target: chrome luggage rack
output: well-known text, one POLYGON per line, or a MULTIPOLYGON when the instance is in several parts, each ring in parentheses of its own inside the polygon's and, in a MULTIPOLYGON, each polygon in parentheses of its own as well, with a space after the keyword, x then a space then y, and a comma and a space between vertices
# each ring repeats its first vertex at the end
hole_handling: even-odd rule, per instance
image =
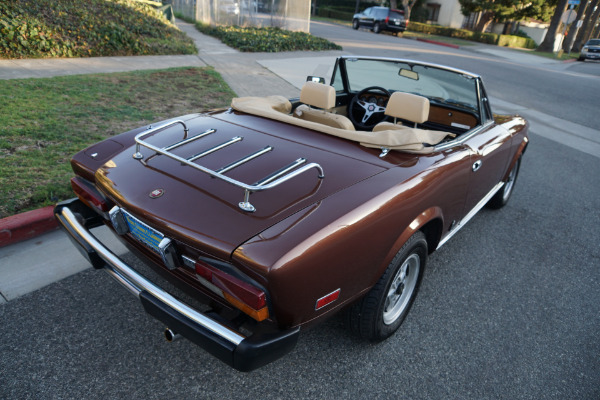
POLYGON ((194 162, 203 157, 243 140, 243 137, 238 136, 195 155, 184 158, 170 152, 172 150, 216 132, 216 129, 210 129, 188 138, 189 129, 182 120, 175 120, 156 127, 149 126, 147 131, 135 135, 136 149, 133 158, 144 162, 144 157, 140 151, 142 145, 156 153, 147 159, 159 154, 166 156, 214 177, 222 180, 238 187, 244 189, 244 200, 237 205, 245 212, 253 212, 257 210, 249 201, 250 193, 270 189, 279 185, 313 168, 318 170, 320 179, 324 178, 323 168, 315 162, 304 165, 307 159, 300 158, 252 184, 248 184, 231 178, 223 174, 273 150, 273 147, 269 146, 254 152, 236 161, 215 170, 203 166, 194 162), (147 142, 141 139, 177 124, 181 124, 184 129, 184 138, 180 141, 161 148, 147 142))

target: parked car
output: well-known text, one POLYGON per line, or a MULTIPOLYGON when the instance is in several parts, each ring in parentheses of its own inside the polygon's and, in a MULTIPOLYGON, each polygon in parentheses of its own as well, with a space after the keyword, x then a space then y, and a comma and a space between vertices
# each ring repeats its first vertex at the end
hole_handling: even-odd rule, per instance
POLYGON ((383 31, 388 31, 399 34, 405 31, 408 23, 404 17, 404 11, 392 9, 385 7, 369 7, 362 12, 353 16, 352 26, 354 30, 360 27, 369 27, 373 32, 378 34, 383 31))
POLYGON ((429 255, 453 237, 484 205, 500 209, 510 200, 528 141, 528 123, 520 116, 494 115, 481 76, 461 70, 412 60, 346 56, 337 59, 329 86, 320 77, 309 77, 297 100, 279 96, 234 98, 230 108, 179 117, 129 131, 93 145, 72 157, 72 186, 77 198, 56 205, 55 216, 81 252, 96 269, 103 269, 139 298, 147 312, 165 324, 168 341, 182 335, 226 363, 243 372, 257 368, 291 352, 302 330, 344 310, 350 330, 367 341, 384 341, 399 328, 415 299, 429 255), (92 228, 105 224, 129 249, 163 278, 151 281, 146 274, 116 256, 94 236, 92 228), (167 282, 191 296, 194 305, 167 291, 167 282))
POLYGON ((578 61, 584 61, 587 59, 600 59, 600 39, 591 39, 585 43, 581 51, 579 56, 578 61))

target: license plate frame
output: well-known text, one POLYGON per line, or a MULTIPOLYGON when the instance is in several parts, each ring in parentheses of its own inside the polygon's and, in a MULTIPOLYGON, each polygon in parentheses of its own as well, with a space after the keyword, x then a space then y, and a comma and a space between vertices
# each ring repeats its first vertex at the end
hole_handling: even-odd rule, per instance
POLYGON ((138 241, 158 254, 163 255, 163 251, 161 248, 161 244, 165 238, 165 235, 141 221, 126 211, 121 209, 122 214, 129 229, 129 233, 138 241))

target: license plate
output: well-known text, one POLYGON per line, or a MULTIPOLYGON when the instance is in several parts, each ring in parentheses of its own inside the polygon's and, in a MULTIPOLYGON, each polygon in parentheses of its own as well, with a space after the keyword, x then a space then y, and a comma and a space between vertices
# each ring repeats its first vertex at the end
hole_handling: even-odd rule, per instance
POLYGON ((152 228, 123 210, 121 210, 128 226, 131 234, 139 241, 158 253, 163 254, 159 246, 159 245, 164 238, 163 234, 152 228))

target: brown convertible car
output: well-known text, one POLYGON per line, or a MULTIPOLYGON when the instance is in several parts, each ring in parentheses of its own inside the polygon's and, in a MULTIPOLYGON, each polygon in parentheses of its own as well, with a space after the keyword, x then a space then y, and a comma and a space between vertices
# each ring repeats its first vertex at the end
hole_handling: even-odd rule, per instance
POLYGON ((329 86, 320 77, 309 77, 298 99, 289 100, 280 96, 234 98, 229 109, 183 116, 127 132, 96 144, 75 155, 71 161, 75 176, 70 180, 77 198, 56 205, 55 215, 78 248, 96 269, 104 269, 139 298, 147 312, 166 325, 165 336, 171 340, 181 335, 238 370, 247 371, 265 365, 292 350, 302 329, 344 310, 350 330, 366 340, 381 341, 396 332, 416 297, 428 255, 445 243, 484 205, 499 209, 507 203, 513 191, 522 156, 528 144, 527 122, 520 117, 493 114, 480 76, 465 71, 409 60, 344 56, 337 59, 329 86), (156 279, 124 262, 94 237, 91 229, 104 223, 140 258, 156 272, 156 279))

